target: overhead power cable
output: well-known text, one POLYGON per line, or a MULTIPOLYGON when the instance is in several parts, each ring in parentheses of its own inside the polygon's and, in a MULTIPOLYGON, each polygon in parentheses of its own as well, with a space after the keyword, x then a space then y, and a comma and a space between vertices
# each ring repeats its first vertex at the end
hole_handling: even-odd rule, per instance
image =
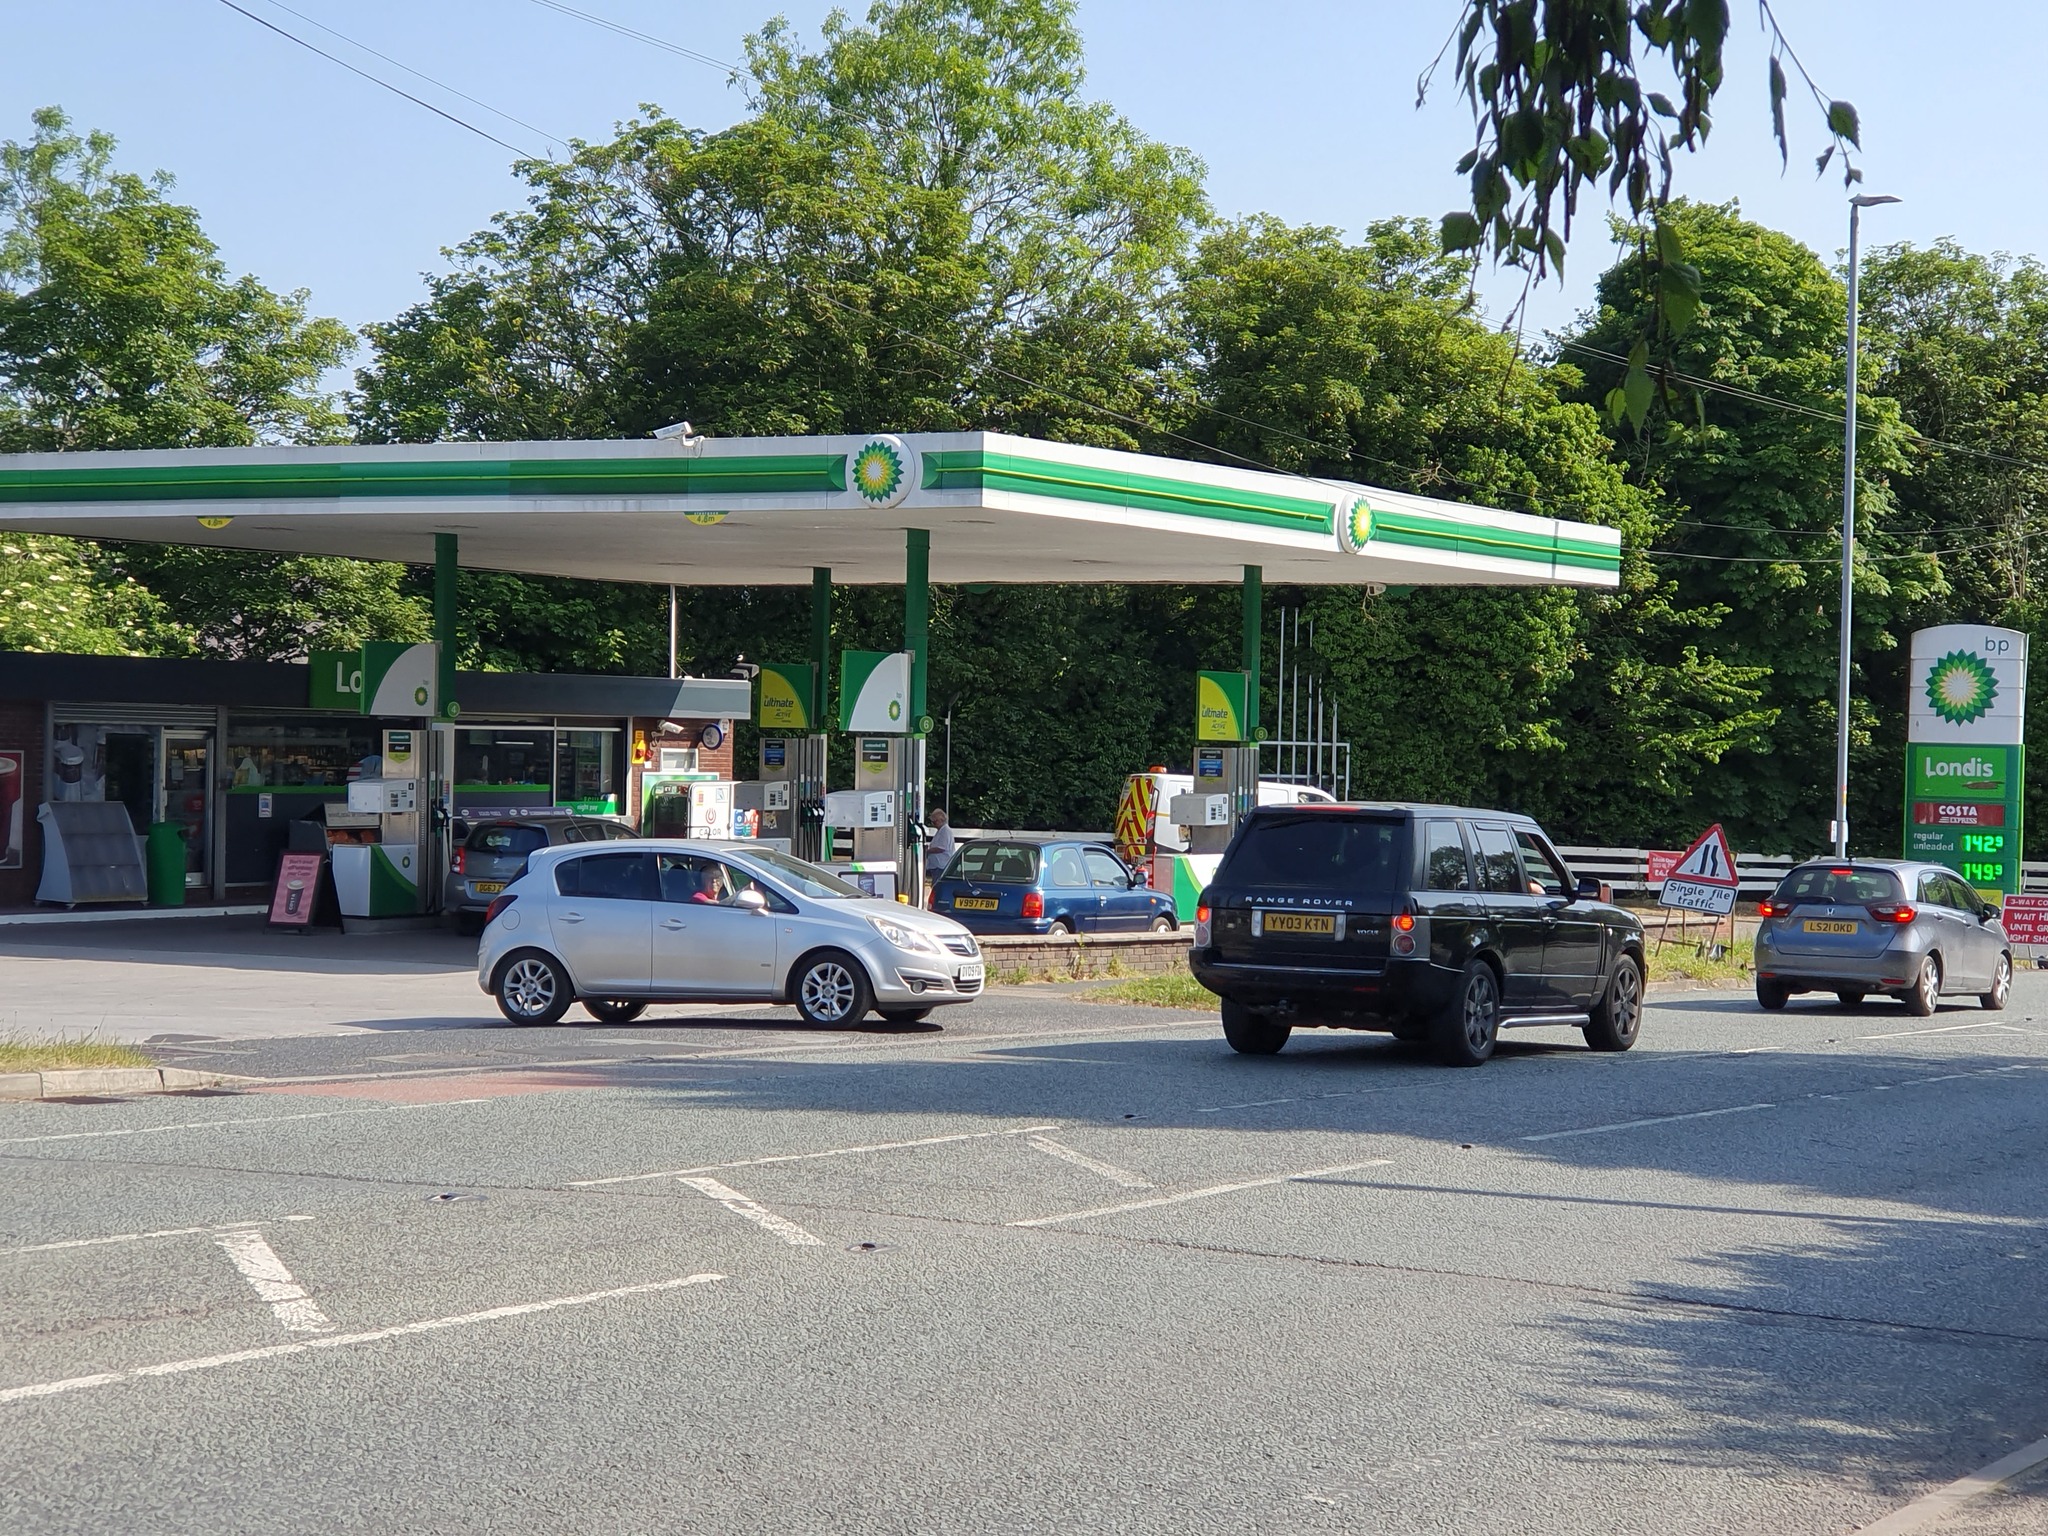
MULTIPOLYGON (((1288 475, 1345 495, 1355 491, 1351 484, 1279 469, 1261 459, 1194 438, 973 355, 968 348, 939 341, 837 299, 792 272, 783 276, 810 296, 898 336, 956 357, 1013 382, 1133 427, 1262 472, 1288 475)), ((220 0, 226 7, 325 59, 513 153, 536 159, 518 146, 339 57, 230 0, 220 0)), ((1196 401, 1195 408, 1206 415, 1301 444, 1321 454, 1392 470, 1411 481, 1420 481, 1421 472, 1408 465, 1326 443, 1297 431, 1196 401)), ((752 71, 556 0, 532 0, 537 5, 734 75, 752 76, 752 71)), ((274 0, 268 0, 280 10, 468 102, 554 142, 568 141, 468 94, 274 0)), ((1686 382, 1767 405, 1830 420, 1837 414, 1668 370, 1686 382)), ((1836 564, 1834 559, 1721 556, 1655 549, 1644 551, 1654 557, 1755 564, 1836 564)), ((1833 530, 1765 529, 1681 519, 1671 524, 1761 534, 1833 537, 1833 530)), ((2042 470, 2048 465, 1908 433, 1911 441, 2042 470)), ((1517 492, 1485 488, 1445 473, 1433 481, 1489 497, 1530 503, 1535 499, 1517 492)), ((1915 559, 1993 546, 2010 539, 1951 550, 1864 556, 1869 561, 1915 559)), ((1569 340, 1564 347, 1623 363, 1626 358, 1569 340)), ((1594 510, 1565 498, 1553 504, 1560 509, 1594 510)))
POLYGON ((265 0, 269 5, 351 46, 517 126, 530 131, 549 143, 566 145, 569 141, 565 136, 553 133, 504 111, 445 82, 374 48, 278 0, 265 0))
POLYGON ((751 70, 742 65, 736 65, 662 38, 621 24, 604 17, 555 0, 532 0, 543 8, 571 17, 736 76, 754 78, 751 70))
MULTIPOLYGON (((1774 397, 1741 387, 1663 367, 1656 370, 1675 380, 1758 404, 1839 424, 1843 418, 1843 413, 1774 397)), ((2037 471, 2048 472, 2048 463, 1935 438, 1907 429, 1901 429, 1901 434, 1910 442, 1948 452, 1995 461, 2037 471)), ((1566 349, 1583 353, 1627 366, 1628 359, 1621 355, 1575 341, 1567 340, 1560 344, 1566 349)), ((1887 424, 1862 416, 1859 411, 1859 425, 1880 428, 1887 424)))
POLYGON ((541 158, 518 146, 335 55, 268 19, 246 9, 232 0, 219 0, 223 5, 259 25, 372 83, 421 107, 525 159, 541 158))

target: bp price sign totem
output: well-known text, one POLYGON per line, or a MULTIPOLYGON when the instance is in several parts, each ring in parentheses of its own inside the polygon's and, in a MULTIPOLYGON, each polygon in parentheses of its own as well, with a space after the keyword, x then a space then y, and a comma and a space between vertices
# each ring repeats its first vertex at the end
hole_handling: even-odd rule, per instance
POLYGON ((1982 893, 2008 895, 2019 891, 2026 675, 2028 635, 2011 629, 1951 624, 1919 631, 1912 636, 1904 838, 1904 856, 1948 865, 1982 893))

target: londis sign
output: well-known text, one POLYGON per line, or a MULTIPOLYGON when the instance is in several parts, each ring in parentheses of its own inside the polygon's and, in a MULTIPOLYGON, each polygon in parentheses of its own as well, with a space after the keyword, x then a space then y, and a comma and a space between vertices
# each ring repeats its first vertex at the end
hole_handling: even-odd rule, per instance
POLYGON ((1903 849, 1906 857, 1947 864, 1985 895, 2014 894, 2020 883, 2026 677, 2028 636, 2020 631, 1968 625, 1950 625, 1919 631, 1912 637, 1903 849))

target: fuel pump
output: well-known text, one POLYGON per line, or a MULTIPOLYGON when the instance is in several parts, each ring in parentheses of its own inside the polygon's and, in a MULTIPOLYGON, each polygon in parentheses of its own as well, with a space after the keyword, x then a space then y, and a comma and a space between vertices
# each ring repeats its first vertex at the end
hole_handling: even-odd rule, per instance
POLYGON ((340 912, 346 917, 373 918, 410 917, 424 910, 422 895, 422 813, 428 809, 421 794, 425 729, 384 730, 378 774, 361 776, 347 785, 347 814, 354 827, 347 841, 335 841, 329 852, 340 912))

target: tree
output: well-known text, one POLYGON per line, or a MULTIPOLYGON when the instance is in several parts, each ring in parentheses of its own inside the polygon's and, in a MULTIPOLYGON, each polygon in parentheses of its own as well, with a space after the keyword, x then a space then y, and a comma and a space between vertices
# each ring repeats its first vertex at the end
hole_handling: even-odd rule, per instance
MULTIPOLYGON (((1651 370, 1681 380, 1683 397, 1653 401, 1642 436, 1618 451, 1632 483, 1667 495, 1677 512, 1656 562, 1688 606, 1723 610, 1712 648, 1731 667, 1768 670, 1762 702, 1772 713, 1760 739, 1699 775, 1693 821, 1723 820, 1739 846, 1776 849, 1821 846, 1830 812, 1837 672, 1842 371, 1847 299, 1841 282, 1799 242, 1741 219, 1737 207, 1673 203, 1664 214, 1700 267, 1699 321, 1680 337, 1659 331, 1654 256, 1622 231, 1623 255, 1600 279, 1598 309, 1563 351, 1584 373, 1579 397, 1598 401, 1617 385, 1638 347, 1649 352, 1651 370)), ((1910 616, 1946 594, 1942 561, 1898 521, 1890 482, 1907 469, 1897 408, 1889 400, 1864 396, 1858 462, 1861 536, 1855 590, 1855 652, 1866 662, 1896 650, 1910 616)), ((1871 829, 1893 823, 1896 796, 1859 768, 1852 826, 1871 829)), ((1866 762, 1875 718, 1867 672, 1853 700, 1852 729, 1866 762)))
POLYGON ((169 176, 147 180, 112 168, 115 141, 103 133, 79 135, 59 108, 38 109, 30 142, 0 144, 0 450, 15 452, 151 447, 230 446, 259 441, 334 441, 344 422, 318 381, 351 350, 347 330, 334 320, 307 318, 305 292, 279 296, 249 277, 231 279, 192 209, 168 200, 169 176))
MULTIPOLYGON (((1913 530, 1927 547, 1941 550, 1949 593, 1913 613, 1914 626, 1958 622, 1985 622, 2038 631, 2046 614, 2029 552, 2048 515, 2048 272, 2035 260, 1980 256, 1943 240, 1925 249, 1899 244, 1866 257, 1862 279, 1863 334, 1869 349, 1871 388, 1897 401, 1901 417, 1919 435, 1901 445, 1914 471, 1894 484, 1894 527, 1913 530)), ((1878 718, 1867 770, 1871 783, 1898 803, 1908 690, 1904 653, 1870 659, 1871 692, 1878 718)), ((2030 789, 2025 829, 2031 855, 2048 846, 2048 776, 2030 789)), ((2028 743, 2030 755, 2048 749, 2048 712, 2034 709, 2028 743)))
POLYGON ((1628 485, 1593 410, 1559 396, 1579 374, 1533 367, 1464 308, 1468 259, 1443 255, 1420 221, 1386 221, 1354 247, 1328 229, 1294 229, 1266 218, 1225 229, 1205 241, 1183 297, 1200 398, 1218 413, 1200 420, 1218 445, 1294 471, 1618 526, 1626 549, 1620 594, 1443 588, 1362 600, 1356 588, 1314 591, 1295 598, 1316 624, 1312 660, 1348 722, 1373 745, 1353 774, 1356 792, 1511 804, 1547 817, 1565 836, 1627 837, 1673 822, 1695 777, 1755 731, 1754 671, 1722 662, 1705 644, 1722 615, 1716 607, 1684 605, 1645 555, 1666 524, 1652 489, 1628 485))
POLYGON ((1081 49, 1068 0, 899 0, 874 6, 864 27, 834 15, 817 52, 802 52, 779 22, 748 42, 750 116, 719 134, 693 132, 653 109, 606 144, 580 146, 568 164, 524 163, 533 204, 466 242, 421 304, 370 334, 376 355, 359 377, 358 432, 372 442, 522 435, 634 436, 678 418, 724 434, 1003 427, 1095 441, 1134 441, 1114 413, 1146 419, 1163 353, 1157 306, 1203 207, 1197 166, 1081 96, 1081 49))
MULTIPOLYGON (((197 447, 337 440, 344 421, 320 381, 352 348, 347 330, 334 320, 308 317, 306 293, 276 294, 250 277, 231 278, 193 209, 169 200, 170 177, 143 178, 113 169, 114 141, 103 133, 80 135, 54 106, 36 112, 30 142, 0 144, 0 452, 197 447)), ((403 594, 404 567, 309 557, 280 557, 174 546, 122 548, 38 536, 15 545, 27 563, 0 587, 0 641, 28 649, 217 653, 258 658, 299 655, 308 645, 380 634, 406 638, 424 630, 420 605, 403 594)))

